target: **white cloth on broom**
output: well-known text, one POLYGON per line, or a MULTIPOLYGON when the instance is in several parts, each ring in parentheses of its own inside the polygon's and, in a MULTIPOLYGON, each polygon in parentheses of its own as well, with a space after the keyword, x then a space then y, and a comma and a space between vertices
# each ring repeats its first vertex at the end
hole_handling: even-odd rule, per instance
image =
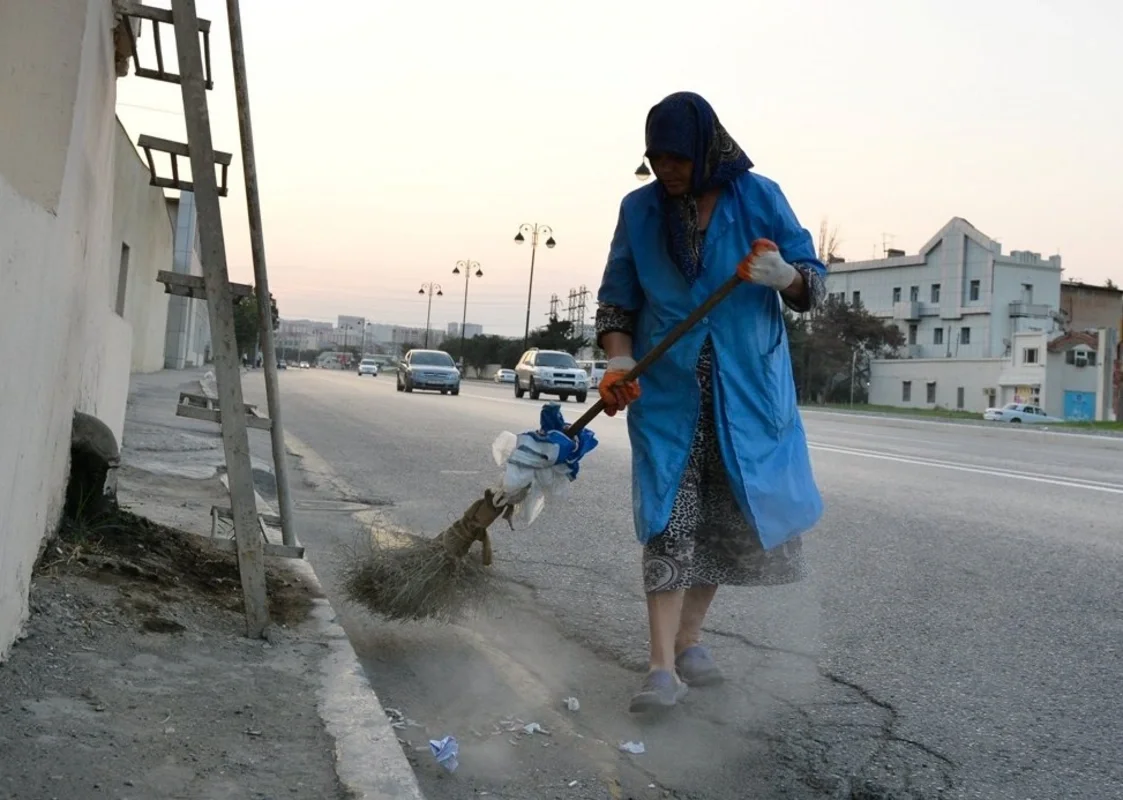
POLYGON ((544 406, 540 414, 540 429, 519 434, 504 431, 493 443, 492 452, 497 464, 506 468, 497 499, 514 504, 513 521, 527 526, 536 519, 548 500, 563 499, 567 494, 569 485, 578 475, 581 459, 599 444, 592 430, 584 429, 572 439, 563 432, 566 426, 559 403, 551 403, 544 406))

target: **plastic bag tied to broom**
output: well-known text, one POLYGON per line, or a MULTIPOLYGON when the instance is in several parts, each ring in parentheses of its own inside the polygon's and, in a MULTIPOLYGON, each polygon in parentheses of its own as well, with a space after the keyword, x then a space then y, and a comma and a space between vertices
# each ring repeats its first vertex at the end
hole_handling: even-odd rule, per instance
POLYGON ((581 430, 572 438, 565 432, 566 426, 560 405, 551 402, 543 407, 540 414, 540 429, 516 435, 505 431, 497 437, 492 446, 492 454, 497 464, 506 469, 495 499, 498 503, 513 506, 514 510, 509 519, 528 526, 539 516, 547 501, 564 499, 568 493, 569 484, 577 477, 583 457, 597 447, 598 441, 593 431, 586 428, 581 430))

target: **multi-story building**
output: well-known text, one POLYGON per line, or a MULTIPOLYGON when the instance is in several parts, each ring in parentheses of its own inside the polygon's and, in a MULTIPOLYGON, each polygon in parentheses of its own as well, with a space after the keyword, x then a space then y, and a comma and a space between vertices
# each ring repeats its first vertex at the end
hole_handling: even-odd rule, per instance
POLYGON ((1099 329, 1114 329, 1117 346, 1115 373, 1112 380, 1113 404, 1117 419, 1123 418, 1123 291, 1113 285, 1095 285, 1074 281, 1064 281, 1061 286, 1061 313, 1066 329, 1073 332, 1092 331, 1099 329))
MULTIPOLYGON (((471 323, 464 323, 464 337, 470 339, 476 336, 483 335, 484 329, 482 325, 471 323)), ((447 330, 447 335, 449 339, 461 337, 459 322, 449 322, 447 330)))
POLYGON ((1105 420, 1113 415, 1111 376, 1117 359, 1117 315, 1109 326, 1106 319, 1086 319, 1088 329, 1074 339, 1060 337, 1076 330, 1062 311, 1061 258, 1025 251, 1003 252, 1002 244, 986 236, 963 218, 953 218, 914 255, 891 249, 882 260, 832 263, 826 285, 833 298, 857 305, 901 330, 906 341, 897 358, 871 360, 869 397, 872 404, 925 408, 939 407, 980 412, 991 406, 1012 402, 1030 402, 1043 405, 1052 415, 1105 420))
POLYGON ((1045 258, 1036 253, 1016 250, 1004 255, 1002 245, 986 236, 963 218, 953 218, 913 256, 899 250, 888 250, 886 258, 860 262, 832 263, 827 280, 828 293, 851 303, 860 303, 867 311, 898 327, 906 337, 906 349, 901 355, 908 358, 1001 358, 1009 354, 1014 334, 1029 331, 1050 332, 1059 329, 1061 258, 1056 255, 1045 258))

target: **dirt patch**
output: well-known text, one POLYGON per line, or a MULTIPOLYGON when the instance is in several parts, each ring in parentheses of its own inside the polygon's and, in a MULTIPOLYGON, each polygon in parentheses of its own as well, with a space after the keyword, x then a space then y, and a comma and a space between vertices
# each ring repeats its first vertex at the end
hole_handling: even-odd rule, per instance
MULTIPOLYGON (((214 548, 206 539, 161 525, 122 509, 110 508, 90 514, 86 519, 64 521, 54 549, 46 553, 39 566, 39 572, 49 574, 63 566, 72 573, 85 574, 103 581, 116 577, 140 580, 163 588, 182 587, 209 597, 220 608, 240 612, 243 607, 240 576, 235 554, 214 548)), ((266 564, 266 579, 271 619, 279 624, 296 625, 308 617, 316 591, 276 564, 266 564)))
POLYGON ((311 590, 281 566, 270 564, 268 577, 274 626, 267 641, 246 639, 237 566, 233 554, 213 550, 205 541, 116 509, 64 526, 61 537, 47 551, 34 578, 30 598, 32 614, 25 636, 0 670, 0 800, 189 798, 193 800, 244 800, 248 798, 347 798, 334 771, 334 743, 324 730, 317 709, 319 666, 329 647, 312 626, 303 624, 315 599, 311 590))

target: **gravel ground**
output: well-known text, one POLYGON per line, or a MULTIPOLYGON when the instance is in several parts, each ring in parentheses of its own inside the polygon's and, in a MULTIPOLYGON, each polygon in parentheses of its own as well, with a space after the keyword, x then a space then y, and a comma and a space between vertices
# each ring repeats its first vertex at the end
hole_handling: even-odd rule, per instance
POLYGON ((318 716, 316 673, 327 647, 302 625, 311 607, 312 591, 278 568, 270 570, 273 627, 268 641, 245 639, 236 563, 231 555, 214 551, 181 534, 137 518, 115 515, 113 520, 70 531, 44 555, 31 592, 32 616, 25 636, 0 670, 0 798, 15 800, 110 798, 196 798, 203 800, 347 797, 336 778, 332 742, 318 716))

